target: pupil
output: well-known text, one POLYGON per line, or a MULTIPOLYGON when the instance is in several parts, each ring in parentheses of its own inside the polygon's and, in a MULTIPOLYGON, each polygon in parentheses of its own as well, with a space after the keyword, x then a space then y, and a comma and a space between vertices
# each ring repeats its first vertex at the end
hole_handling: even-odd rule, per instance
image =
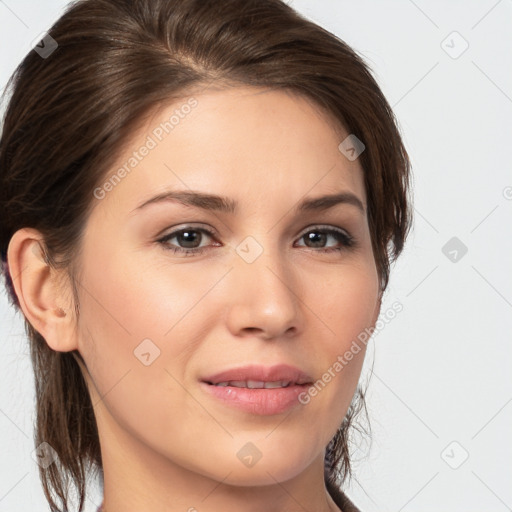
POLYGON ((325 241, 326 234, 324 233, 312 232, 307 235, 307 239, 312 242, 316 246, 322 246, 325 241))
MULTIPOLYGON (((182 242, 186 248, 194 248, 200 238, 200 233, 197 231, 183 231, 179 236, 182 242)), ((315 247, 324 245, 325 241, 326 233, 312 232, 305 236, 310 243, 315 247)))
POLYGON ((185 247, 189 248, 193 248, 194 247, 194 243, 196 243, 198 238, 199 238, 199 233, 196 231, 183 231, 180 236, 184 243, 185 247))

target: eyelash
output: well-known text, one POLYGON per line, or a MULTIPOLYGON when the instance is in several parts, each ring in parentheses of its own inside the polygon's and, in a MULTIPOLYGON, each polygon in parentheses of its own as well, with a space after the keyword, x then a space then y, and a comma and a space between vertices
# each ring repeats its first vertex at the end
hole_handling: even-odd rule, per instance
MULTIPOLYGON (((315 248, 304 246, 300 246, 315 251, 325 253, 339 252, 353 248, 357 245, 356 240, 353 236, 343 231, 336 228, 324 228, 313 226, 298 239, 304 238, 308 233, 315 232, 334 236, 342 245, 341 247, 315 248)), ((212 245, 198 248, 186 248, 169 246, 167 242, 181 233, 189 231, 205 233, 212 238, 215 238, 215 234, 209 230, 204 228, 196 228, 189 226, 168 234, 156 241, 162 245, 165 250, 169 250, 175 253, 182 253, 188 256, 199 254, 212 247, 212 245)))

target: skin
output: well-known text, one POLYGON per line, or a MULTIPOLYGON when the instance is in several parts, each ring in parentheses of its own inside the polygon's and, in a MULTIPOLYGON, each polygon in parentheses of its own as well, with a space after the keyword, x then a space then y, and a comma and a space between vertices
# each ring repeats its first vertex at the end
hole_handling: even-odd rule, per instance
MULTIPOLYGON (((21 273, 14 283, 24 314, 55 351, 78 350, 86 362, 84 372, 96 414, 103 458, 105 510, 111 512, 226 511, 338 511, 323 482, 324 449, 344 418, 360 376, 365 346, 309 403, 272 416, 253 415, 222 404, 202 391, 198 379, 210 373, 250 363, 295 365, 318 380, 365 328, 375 325, 380 307, 379 285, 366 214, 350 204, 339 204, 327 211, 296 214, 293 209, 301 199, 346 191, 358 196, 366 209, 366 194, 359 160, 349 161, 337 148, 348 133, 311 101, 288 92, 240 87, 203 91, 194 96, 198 105, 115 187, 95 203, 85 229, 78 265, 79 317, 74 316, 70 283, 45 263, 38 248, 42 235, 29 227, 18 231, 11 240, 8 256, 13 276, 21 273), (208 211, 174 202, 161 202, 136 210, 141 202, 171 188, 224 195, 240 203, 235 214, 208 211), (188 247, 178 235, 164 243, 157 239, 188 226, 213 229, 214 237, 196 232, 196 246, 206 247, 203 253, 186 256, 165 247, 188 247), (334 226, 356 238, 353 248, 329 234, 315 246, 303 235, 334 226), (148 337, 161 353, 148 367, 141 363, 133 352, 148 337), (238 245, 250 235, 264 251, 250 264, 235 251, 238 245), (244 466, 236 453, 250 441, 263 455, 253 467, 244 466), (341 247, 341 251, 321 252, 328 247, 341 247)), ((154 111, 134 134, 109 176, 143 145, 152 131, 190 96, 154 111)))

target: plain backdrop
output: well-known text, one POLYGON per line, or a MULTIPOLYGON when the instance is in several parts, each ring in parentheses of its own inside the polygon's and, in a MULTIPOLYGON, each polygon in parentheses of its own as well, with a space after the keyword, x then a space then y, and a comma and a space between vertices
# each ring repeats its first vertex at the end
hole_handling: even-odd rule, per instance
MULTIPOLYGON (((512 1, 371 0, 294 0, 291 5, 350 44, 366 60, 395 112, 413 165, 415 223, 405 251, 394 268, 382 311, 398 300, 404 309, 371 339, 362 378, 364 383, 374 362, 367 399, 373 433, 372 445, 362 441, 356 449, 355 475, 346 492, 364 512, 437 511, 443 510, 499 512, 512 509, 512 314, 512 142, 512 1)), ((48 511, 39 480, 37 466, 32 458, 34 409, 33 378, 21 317, 8 306, 3 288, 0 301, 0 511, 48 511)), ((67 1, 0 0, 0 85, 2 89, 18 62, 31 49, 32 41, 58 18, 67 1)), ((100 500, 99 489, 91 490, 86 511, 93 511, 100 500)))

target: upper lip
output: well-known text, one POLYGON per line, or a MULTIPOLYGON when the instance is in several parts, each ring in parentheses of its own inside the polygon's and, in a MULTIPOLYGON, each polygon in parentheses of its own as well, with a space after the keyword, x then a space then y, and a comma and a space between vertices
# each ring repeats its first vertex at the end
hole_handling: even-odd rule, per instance
POLYGON ((250 365, 228 369, 201 379, 204 382, 211 384, 217 384, 222 382, 237 381, 253 381, 268 382, 285 381, 299 385, 312 383, 312 378, 307 374, 296 367, 284 364, 273 365, 275 366, 250 365))

